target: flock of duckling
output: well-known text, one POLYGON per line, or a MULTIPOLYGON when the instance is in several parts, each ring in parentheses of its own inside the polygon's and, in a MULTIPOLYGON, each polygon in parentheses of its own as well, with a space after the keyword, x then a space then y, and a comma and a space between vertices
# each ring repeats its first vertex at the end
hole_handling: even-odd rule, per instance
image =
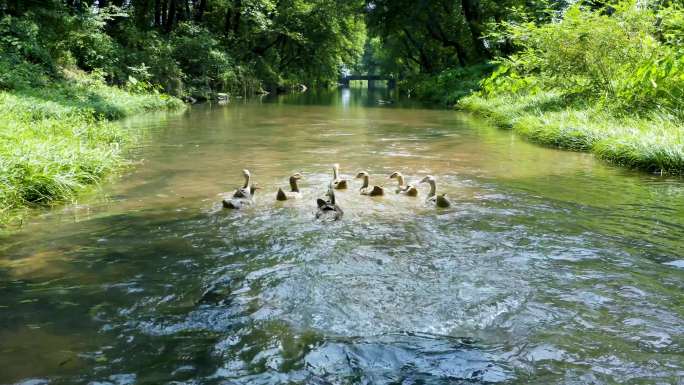
MULTIPOLYGON (((325 199, 317 198, 317 207, 316 218, 321 220, 334 221, 341 219, 343 215, 343 211, 335 200, 335 190, 343 190, 348 188, 348 180, 340 177, 339 164, 334 164, 333 169, 333 178, 329 184, 325 199)), ((251 181, 251 173, 247 170, 242 170, 245 181, 243 186, 235 190, 232 197, 227 197, 222 200, 223 207, 229 209, 240 209, 253 204, 256 191, 259 187, 251 181)), ((436 195, 436 180, 434 176, 428 175, 419 182, 429 184, 430 189, 426 199, 426 203, 442 208, 450 207, 451 203, 446 194, 436 195)), ((302 177, 301 173, 296 173, 289 177, 290 192, 279 188, 276 194, 276 201, 282 201, 300 198, 301 194, 297 183, 302 177)), ((369 182, 369 174, 365 171, 361 171, 356 175, 356 179, 363 179, 363 184, 359 190, 361 195, 372 196, 385 196, 385 188, 375 185, 371 186, 369 182)), ((396 179, 398 184, 395 193, 417 198, 419 192, 416 186, 405 183, 404 176, 399 172, 393 172, 388 179, 396 179)))

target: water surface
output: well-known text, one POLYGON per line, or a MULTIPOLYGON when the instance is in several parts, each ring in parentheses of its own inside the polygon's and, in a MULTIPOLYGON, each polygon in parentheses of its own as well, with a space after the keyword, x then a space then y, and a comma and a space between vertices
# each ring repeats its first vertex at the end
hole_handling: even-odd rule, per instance
POLYGON ((683 384, 684 368, 684 181, 606 167, 590 155, 540 148, 463 113, 376 102, 388 96, 346 91, 234 102, 224 106, 197 105, 182 115, 149 115, 122 122, 132 130, 144 129, 140 143, 130 154, 138 164, 79 202, 35 216, 20 232, 0 238, 0 383, 43 384, 476 384, 480 383, 591 384, 683 384), (315 199, 323 194, 335 161, 348 178, 363 168, 371 174, 371 183, 393 186, 386 176, 398 169, 413 183, 428 173, 437 176, 439 190, 452 196, 454 208, 438 211, 417 199, 392 194, 378 199, 358 195, 358 181, 337 197, 346 214, 342 222, 326 225, 314 222, 315 199), (250 169, 261 188, 254 207, 240 212, 222 211, 219 194, 240 185, 242 168, 250 169), (303 172, 302 200, 274 203, 275 190, 294 172, 303 172))

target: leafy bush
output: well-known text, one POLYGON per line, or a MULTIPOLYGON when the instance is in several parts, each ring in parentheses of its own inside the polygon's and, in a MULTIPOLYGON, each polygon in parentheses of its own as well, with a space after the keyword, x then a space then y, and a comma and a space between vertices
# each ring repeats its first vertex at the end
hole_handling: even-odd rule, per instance
POLYGON ((594 100, 617 111, 637 110, 642 111, 657 108, 664 108, 675 111, 681 108, 684 82, 684 51, 681 46, 684 39, 684 12, 681 7, 675 5, 655 10, 630 0, 613 5, 610 12, 583 7, 579 2, 567 9, 560 20, 540 25, 531 22, 521 23, 504 23, 507 36, 520 50, 507 58, 498 59, 502 67, 482 84, 485 94, 512 93, 531 93, 552 89, 562 90, 568 99, 594 100))
POLYGON ((415 95, 424 100, 445 105, 453 105, 462 98, 480 89, 480 83, 481 79, 487 76, 493 70, 494 66, 490 65, 479 65, 468 67, 458 67, 446 70, 436 75, 421 76, 408 81, 408 86, 415 89, 415 95))
POLYGON ((0 88, 9 89, 41 86, 47 83, 48 75, 55 71, 49 54, 38 41, 39 27, 30 20, 15 18, 11 16, 5 16, 0 21, 0 88))
POLYGON ((249 72, 237 66, 234 61, 207 29, 190 22, 184 22, 177 27, 170 38, 170 43, 173 48, 173 56, 183 73, 183 78, 188 87, 188 94, 206 96, 213 91, 237 93, 241 93, 243 83, 248 82, 248 78, 253 77, 249 72))
POLYGON ((507 36, 519 49, 518 53, 498 60, 499 68, 483 81, 481 92, 464 99, 458 104, 463 108, 487 115, 498 125, 511 129, 535 142, 567 149, 594 152, 598 157, 619 165, 655 172, 684 174, 684 30, 684 8, 678 5, 660 6, 656 4, 648 7, 645 2, 626 0, 602 9, 585 8, 579 2, 572 6, 558 20, 540 25, 530 22, 504 24, 507 36))

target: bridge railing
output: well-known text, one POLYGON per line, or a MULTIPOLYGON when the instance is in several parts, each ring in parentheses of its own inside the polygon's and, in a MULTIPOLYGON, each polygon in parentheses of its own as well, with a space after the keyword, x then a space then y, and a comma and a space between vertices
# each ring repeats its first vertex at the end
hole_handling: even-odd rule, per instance
POLYGON ((377 75, 349 75, 340 78, 339 83, 342 88, 350 88, 350 81, 361 81, 365 80, 368 81, 368 88, 373 88, 373 83, 377 81, 386 81, 388 88, 392 89, 396 87, 396 79, 393 77, 377 75))

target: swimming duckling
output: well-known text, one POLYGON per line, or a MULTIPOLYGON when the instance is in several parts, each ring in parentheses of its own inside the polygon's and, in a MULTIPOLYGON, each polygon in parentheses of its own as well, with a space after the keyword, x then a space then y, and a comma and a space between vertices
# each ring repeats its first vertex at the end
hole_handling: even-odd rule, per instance
POLYGON ((430 191, 426 200, 426 203, 433 204, 441 208, 447 208, 451 206, 451 203, 446 194, 436 195, 436 179, 431 175, 427 175, 420 183, 430 183, 430 191))
POLYGON ((376 196, 380 196, 384 195, 384 191, 383 187, 374 185, 376 186, 369 187, 369 175, 366 171, 362 171, 357 174, 356 178, 363 178, 363 185, 360 189, 360 193, 363 195, 376 196))
POLYGON ((300 173, 296 173, 289 177, 289 182, 291 191, 286 192, 281 188, 279 188, 276 197, 277 201, 284 201, 290 199, 296 199, 301 197, 300 190, 299 192, 297 181, 303 177, 300 173))
POLYGON ((334 189, 347 189, 347 180, 345 179, 341 179, 339 176, 339 164, 334 164, 333 167, 333 185, 334 189))
POLYGON ((254 196, 257 189, 261 189, 256 184, 252 184, 249 189, 249 197, 235 197, 228 199, 223 199, 222 202, 223 207, 229 209, 240 209, 253 204, 254 202, 254 196))
POLYGON ((255 184, 251 182, 251 175, 248 170, 243 170, 243 175, 245 178, 245 185, 234 192, 233 197, 229 199, 225 197, 222 201, 223 208, 234 209, 240 209, 253 203, 253 200, 256 190, 260 188, 255 184))
POLYGON ((418 189, 412 185, 408 185, 404 184, 404 179, 403 175, 399 172, 393 172, 388 178, 392 179, 396 178, 398 182, 398 186, 394 193, 400 193, 404 194, 408 196, 415 197, 418 195, 418 189))
POLYGON ((240 188, 236 189, 233 195, 233 198, 248 198, 251 194, 250 186, 251 176, 250 172, 246 169, 245 169, 241 172, 243 172, 243 176, 245 179, 244 185, 240 188))
POLYGON ((321 199, 322 198, 317 199, 317 203, 318 209, 316 213, 316 219, 319 219, 323 221, 336 221, 341 219, 343 215, 343 211, 336 203, 334 189, 334 183, 330 183, 327 194, 328 198, 327 200, 321 199))

